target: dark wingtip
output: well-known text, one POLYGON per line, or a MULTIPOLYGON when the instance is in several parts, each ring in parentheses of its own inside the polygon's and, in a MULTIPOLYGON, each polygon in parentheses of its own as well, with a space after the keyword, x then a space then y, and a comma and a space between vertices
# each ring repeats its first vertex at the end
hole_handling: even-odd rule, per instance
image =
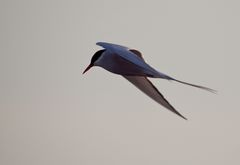
POLYGON ((176 113, 176 114, 187 121, 188 119, 179 113, 176 113))
POLYGON ((187 121, 189 120, 183 116, 180 116, 187 121))

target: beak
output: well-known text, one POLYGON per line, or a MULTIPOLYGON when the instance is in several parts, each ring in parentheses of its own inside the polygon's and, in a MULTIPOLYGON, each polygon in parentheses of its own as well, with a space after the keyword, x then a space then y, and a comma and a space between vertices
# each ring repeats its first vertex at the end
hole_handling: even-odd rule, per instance
POLYGON ((84 71, 82 74, 83 74, 88 71, 92 66, 93 68, 93 64, 89 64, 89 65, 84 71))

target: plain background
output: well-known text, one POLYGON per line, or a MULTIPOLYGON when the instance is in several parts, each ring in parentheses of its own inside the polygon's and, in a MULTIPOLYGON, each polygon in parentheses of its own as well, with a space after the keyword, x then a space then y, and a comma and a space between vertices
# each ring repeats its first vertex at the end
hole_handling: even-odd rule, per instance
POLYGON ((0 165, 58 165, 71 164, 94 165, 146 164, 211 165, 240 164, 240 115, 239 102, 240 80, 239 76, 240 32, 240 2, 236 0, 188 0, 136 1, 124 0, 118 1, 104 0, 100 1, 82 0, 70 0, 66 1, 50 0, 0 0, 0 165), (180 84, 159 79, 152 80, 155 85, 174 106, 177 110, 187 117, 188 121, 182 119, 151 100, 120 76, 112 74, 100 68, 93 68, 83 76, 82 72, 89 63, 92 55, 101 48, 94 44, 99 41, 105 41, 125 45, 140 50, 148 63, 162 72, 179 79, 193 83, 207 86, 218 90, 218 94, 214 94, 180 84))

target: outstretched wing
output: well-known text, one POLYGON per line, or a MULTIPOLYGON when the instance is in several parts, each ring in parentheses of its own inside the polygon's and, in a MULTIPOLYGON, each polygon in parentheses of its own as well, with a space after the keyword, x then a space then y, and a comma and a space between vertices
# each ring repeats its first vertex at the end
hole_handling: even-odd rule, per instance
MULTIPOLYGON (((135 64, 141 67, 149 67, 142 59, 135 54, 128 50, 130 49, 124 46, 114 44, 103 42, 98 42, 97 45, 101 46, 107 50, 108 51, 114 54, 116 54, 129 61, 130 61, 135 64)), ((151 67, 150 69, 152 69, 151 67)))
POLYGON ((164 97, 152 83, 146 77, 136 76, 122 76, 125 78, 129 81, 139 89, 147 95, 158 103, 160 104, 169 110, 181 117, 185 119, 187 119, 177 111, 164 97))

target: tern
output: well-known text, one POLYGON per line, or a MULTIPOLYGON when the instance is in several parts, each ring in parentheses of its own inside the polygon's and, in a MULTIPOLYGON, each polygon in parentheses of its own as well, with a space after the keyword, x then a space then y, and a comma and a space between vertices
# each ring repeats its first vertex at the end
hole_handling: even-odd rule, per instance
POLYGON ((174 81, 202 89, 215 93, 216 91, 207 87, 202 86, 193 84, 178 80, 165 74, 158 71, 145 62, 142 55, 140 51, 123 46, 115 44, 103 42, 97 42, 96 45, 103 47, 103 49, 99 50, 92 56, 91 61, 87 68, 84 70, 83 74, 89 70, 92 66, 98 66, 103 68, 115 74, 121 75, 129 81, 134 85, 140 90, 158 103, 165 107, 167 109, 181 117, 187 120, 187 118, 185 117, 176 110, 164 97, 152 83, 147 77, 152 78, 160 78, 174 81))

